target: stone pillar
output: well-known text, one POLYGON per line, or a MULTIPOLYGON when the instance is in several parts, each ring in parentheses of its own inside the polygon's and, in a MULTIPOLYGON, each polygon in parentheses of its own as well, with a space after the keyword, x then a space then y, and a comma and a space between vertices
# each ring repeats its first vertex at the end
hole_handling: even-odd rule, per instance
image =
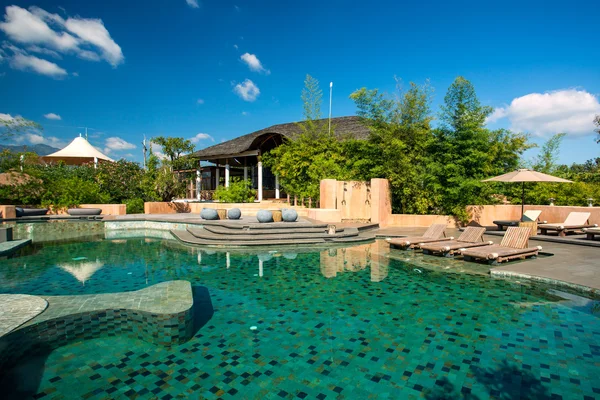
POLYGON ((244 166, 243 171, 244 175, 243 175, 245 182, 248 178, 248 167, 246 166, 244 166))
POLYGON ((215 176, 216 178, 215 189, 219 186, 220 176, 220 170, 218 164, 216 167, 216 172, 215 176))
POLYGON ((230 181, 230 166, 228 160, 225 166, 225 186, 226 188, 229 187, 230 181))
POLYGON ((327 209, 337 209, 337 181, 334 179, 325 179, 320 181, 320 208, 327 209))
POLYGON ((258 164, 258 200, 259 202, 263 200, 263 178, 262 161, 259 161, 258 164))
POLYGON ((276 199, 280 199, 280 193, 279 178, 277 174, 275 177, 275 197, 276 199))
POLYGON ((370 201, 371 207, 371 223, 379 223, 381 227, 386 226, 388 220, 392 213, 391 204, 391 194, 389 188, 389 182, 387 179, 375 178, 371 180, 371 197, 370 201))

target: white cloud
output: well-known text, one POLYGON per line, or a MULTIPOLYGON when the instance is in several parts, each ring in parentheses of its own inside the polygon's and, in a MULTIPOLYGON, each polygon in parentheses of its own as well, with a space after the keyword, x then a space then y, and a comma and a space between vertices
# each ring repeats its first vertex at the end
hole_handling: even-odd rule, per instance
POLYGON ((0 120, 7 121, 11 121, 15 118, 10 115, 11 114, 0 113, 0 120))
POLYGON ((237 44, 234 44, 233 47, 237 50, 239 47, 237 44))
POLYGON ((56 64, 39 58, 34 56, 22 54, 16 54, 11 58, 10 63, 11 67, 18 70, 32 71, 44 75, 50 76, 56 78, 60 78, 67 75, 67 71, 56 64))
POLYGON ((192 8, 199 8, 200 6, 198 0, 186 0, 187 5, 191 7, 192 8))
POLYGON ((537 136, 546 136, 563 132, 573 136, 581 136, 593 133, 594 126, 593 122, 595 114, 600 114, 600 102, 596 96, 583 90, 573 89, 566 89, 544 93, 533 93, 513 99, 510 105, 496 109, 492 115, 488 118, 487 122, 493 122, 505 118, 509 118, 511 130, 530 132, 537 136))
POLYGON ((79 57, 88 60, 96 61, 103 59, 114 67, 123 62, 124 58, 121 48, 111 37, 102 20, 71 17, 65 19, 57 14, 50 13, 38 7, 30 7, 29 10, 13 5, 6 8, 5 21, 0 23, 0 28, 12 41, 27 45, 28 51, 50 55, 54 57, 61 57, 58 53, 75 54, 79 57))
POLYGON ((235 11, 240 12, 241 10, 241 8, 239 6, 235 5, 234 6, 235 11))
POLYGON ((243 116, 247 116, 251 113, 244 111, 240 114, 243 116))
MULTIPOLYGON (((71 32, 75 34, 84 41, 97 47, 100 51, 103 58, 115 67, 124 61, 124 57, 120 46, 112 39, 110 34, 104 25, 102 20, 96 19, 68 18, 66 22, 65 27, 71 32)), ((86 51, 80 49, 80 53, 86 51)))
POLYGON ((16 136, 14 140, 18 143, 26 142, 34 145, 39 144, 45 144, 57 148, 64 148, 67 144, 63 140, 56 137, 50 136, 43 136, 38 133, 24 133, 26 134, 16 136))
POLYGON ((202 140, 210 140, 213 142, 214 142, 214 138, 208 134, 204 133, 199 133, 189 140, 193 143, 197 144, 198 143, 202 140))
POLYGON ((60 51, 75 50, 78 45, 78 40, 67 32, 57 32, 50 28, 43 19, 46 18, 56 22, 61 23, 63 19, 56 15, 50 14, 36 7, 32 8, 33 13, 23 8, 14 5, 6 7, 5 22, 0 23, 0 30, 4 31, 6 35, 14 41, 25 44, 43 44, 60 51))
POLYGON ((130 143, 119 137, 110 137, 105 140, 105 147, 104 152, 109 153, 112 151, 119 151, 135 149, 137 146, 131 143, 130 143))
POLYGON ((246 79, 244 82, 236 84, 234 88, 234 92, 239 95, 242 99, 246 101, 251 102, 255 101, 260 94, 260 90, 250 79, 246 79))
POLYGON ((44 117, 51 120, 60 120, 62 119, 60 115, 53 113, 47 113, 49 114, 45 114, 44 117))
POLYGON ((270 73, 270 70, 265 69, 260 61, 255 54, 245 53, 239 58, 245 63, 246 63, 250 70, 256 72, 263 73, 267 75, 271 74, 270 73))
POLYGON ((205 104, 205 103, 204 99, 198 99, 197 102, 197 104, 201 105, 204 104, 205 104))
POLYGON ((58 53, 56 51, 40 47, 36 45, 31 45, 26 48, 27 51, 36 53, 48 55, 56 59, 62 59, 62 56, 58 53))

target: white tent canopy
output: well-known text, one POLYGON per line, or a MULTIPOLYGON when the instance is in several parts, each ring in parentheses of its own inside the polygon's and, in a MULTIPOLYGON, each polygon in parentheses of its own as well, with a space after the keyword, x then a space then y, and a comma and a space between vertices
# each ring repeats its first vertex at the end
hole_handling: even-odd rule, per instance
POLYGON ((105 155, 94 147, 84 138, 80 136, 76 138, 66 147, 54 153, 41 157, 45 162, 62 161, 69 165, 80 165, 89 162, 97 163, 99 161, 106 161, 113 162, 115 161, 105 155))

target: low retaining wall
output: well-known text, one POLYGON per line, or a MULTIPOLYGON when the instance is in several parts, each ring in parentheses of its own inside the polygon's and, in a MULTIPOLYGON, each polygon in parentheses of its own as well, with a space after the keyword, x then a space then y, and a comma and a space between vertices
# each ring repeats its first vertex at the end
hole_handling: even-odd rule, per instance
MULTIPOLYGON (((521 216, 521 205, 496 205, 472 206, 466 206, 471 220, 483 226, 494 226, 493 220, 519 220, 521 216)), ((600 207, 559 206, 539 205, 524 205, 525 210, 541 210, 540 220, 544 220, 550 223, 559 223, 564 221, 570 212, 588 212, 591 214, 590 219, 590 223, 600 224, 600 207)))
POLYGON ((433 224, 445 224, 450 228, 456 228, 458 225, 456 219, 450 216, 440 215, 423 215, 401 214, 389 214, 385 220, 384 226, 411 227, 428 227, 433 224))
POLYGON ((7 219, 12 219, 16 218, 16 207, 11 205, 4 205, 0 206, 0 218, 7 219))
POLYGON ((226 209, 239 208, 244 216, 255 216, 259 210, 277 210, 283 208, 291 208, 295 209, 300 217, 308 217, 308 212, 310 209, 304 207, 292 206, 286 203, 271 202, 265 201, 266 202, 246 203, 220 203, 216 202, 202 203, 165 202, 145 202, 144 209, 145 214, 164 214, 187 213, 192 213, 199 214, 203 208, 220 209, 226 209))

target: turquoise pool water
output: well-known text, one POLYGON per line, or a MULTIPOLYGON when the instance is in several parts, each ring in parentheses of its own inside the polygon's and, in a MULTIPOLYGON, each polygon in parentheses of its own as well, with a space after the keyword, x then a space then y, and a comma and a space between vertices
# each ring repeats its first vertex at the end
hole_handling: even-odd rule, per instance
MULTIPOLYGON (((394 258, 383 241, 354 247, 312 251, 265 249, 251 253, 215 252, 183 247, 170 240, 136 239, 49 244, 25 251, 18 257, 0 261, 0 293, 24 293, 42 295, 68 295, 137 290, 162 281, 183 279, 206 289, 210 311, 203 314, 208 320, 189 342, 168 349, 118 335, 73 343, 22 361, 10 371, 2 371, 0 389, 8 398, 188 398, 352 398, 459 398, 478 399, 541 398, 591 399, 600 397, 600 321, 597 302, 565 295, 540 285, 523 285, 474 274, 431 271, 394 258)), ((437 258, 440 263, 461 263, 437 258)))

